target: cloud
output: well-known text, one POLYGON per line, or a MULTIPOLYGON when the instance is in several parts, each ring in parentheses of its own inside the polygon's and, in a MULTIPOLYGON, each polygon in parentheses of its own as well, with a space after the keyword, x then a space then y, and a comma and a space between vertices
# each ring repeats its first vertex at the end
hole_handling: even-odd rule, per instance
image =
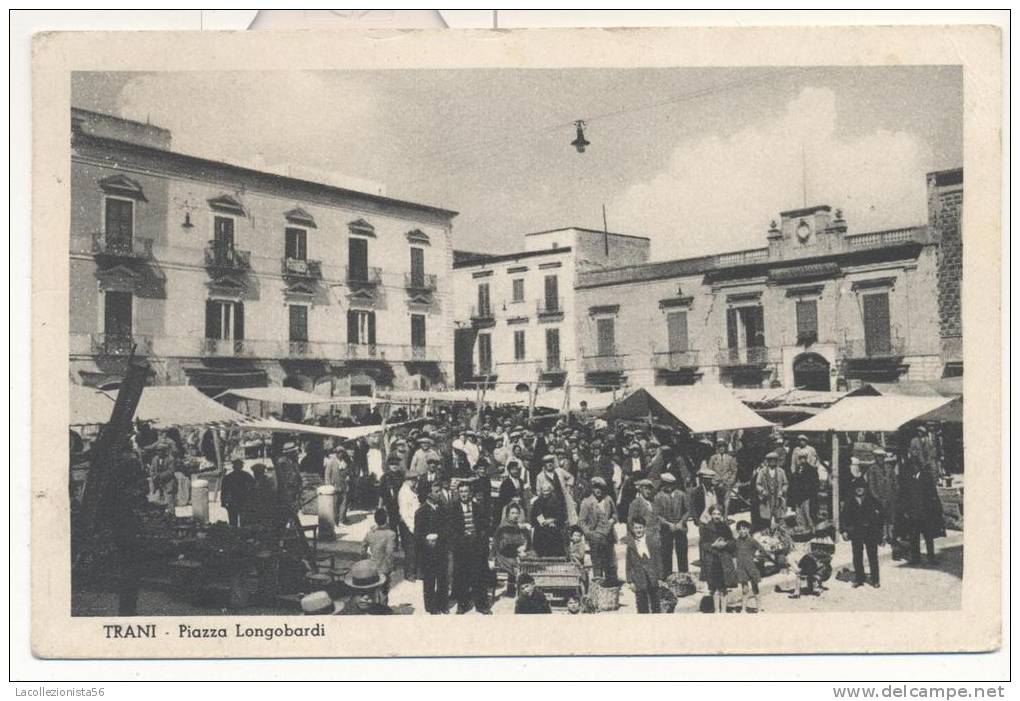
POLYGON ((803 205, 802 170, 807 174, 807 205, 826 204, 842 208, 852 232, 923 223, 926 219, 925 173, 930 170, 933 158, 929 147, 913 133, 883 130, 855 134, 851 125, 840 125, 835 93, 827 88, 804 87, 779 115, 727 135, 702 136, 682 141, 675 150, 666 169, 646 181, 631 186, 612 207, 631 229, 651 235, 654 259, 692 256, 766 245, 765 231, 779 212, 803 205))

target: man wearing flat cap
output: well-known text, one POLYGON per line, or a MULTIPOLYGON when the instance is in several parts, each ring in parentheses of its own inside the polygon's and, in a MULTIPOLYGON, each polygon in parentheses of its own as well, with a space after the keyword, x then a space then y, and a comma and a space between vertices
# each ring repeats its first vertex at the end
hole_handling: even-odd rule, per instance
POLYGON ((650 541, 658 544, 660 528, 658 516, 655 514, 652 502, 655 492, 654 482, 647 478, 641 478, 635 484, 638 493, 630 505, 627 517, 628 531, 632 531, 634 522, 639 519, 645 524, 647 536, 650 541))
POLYGON ((715 473, 714 481, 718 496, 720 505, 723 509, 724 517, 728 517, 728 509, 731 493, 737 481, 738 475, 738 465, 736 459, 729 451, 729 444, 724 440, 719 438, 716 442, 716 452, 707 459, 704 464, 715 473))
POLYGON ((660 492, 653 498, 653 509, 660 522, 660 545, 659 550, 662 561, 661 574, 663 578, 673 573, 673 554, 675 550, 677 561, 677 572, 688 572, 688 550, 687 527, 688 510, 687 499, 683 490, 677 488, 677 479, 671 472, 662 473, 660 492))
POLYGON ((594 578, 602 578, 606 583, 618 580, 616 560, 613 546, 615 542, 614 526, 617 520, 616 507, 609 494, 607 481, 602 476, 594 476, 591 481, 592 493, 581 502, 578 524, 589 545, 594 578))
POLYGON ((755 485, 759 498, 759 516, 765 522, 774 525, 781 523, 786 511, 786 503, 788 488, 788 480, 785 471, 779 467, 780 454, 774 451, 767 454, 765 460, 765 466, 758 472, 755 485))
POLYGON ((865 580, 863 557, 866 550, 869 563, 871 585, 876 588, 880 586, 877 547, 883 536, 884 519, 880 505, 869 492, 867 482, 859 477, 851 482, 851 496, 846 502, 843 509, 843 537, 851 542, 853 556, 854 576, 854 588, 862 586, 865 580))

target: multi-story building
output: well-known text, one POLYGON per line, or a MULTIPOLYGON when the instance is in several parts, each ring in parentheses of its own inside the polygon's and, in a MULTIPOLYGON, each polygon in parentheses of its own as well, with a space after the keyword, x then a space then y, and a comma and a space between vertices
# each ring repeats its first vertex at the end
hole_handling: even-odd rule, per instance
POLYGON ((649 241, 643 237, 571 227, 525 234, 523 251, 502 255, 491 255, 457 251, 453 268, 454 287, 459 293, 454 300, 456 376, 458 386, 475 383, 562 385, 569 378, 572 384, 583 381, 576 336, 575 287, 579 275, 585 271, 602 269, 608 266, 648 261, 649 241))
POLYGON ((716 383, 744 387, 777 386, 829 390, 869 381, 932 380, 954 372, 947 350, 959 336, 959 248, 943 253, 946 240, 958 242, 962 171, 934 174, 929 179, 933 212, 939 217, 929 225, 874 232, 851 232, 840 211, 818 206, 783 212, 766 233, 766 247, 723 254, 578 272, 575 288, 577 335, 585 384, 630 385, 716 383), (956 261, 954 270, 947 269, 945 262, 956 261))
POLYGON ((943 362, 948 376, 960 376, 963 372, 961 296, 962 276, 962 247, 961 224, 963 201, 963 168, 932 172, 927 175, 929 226, 933 236, 938 243, 939 266, 938 277, 939 327, 941 337, 943 362))
POLYGON ((211 394, 230 387, 282 384, 328 395, 365 394, 379 387, 445 383, 452 370, 451 235, 453 211, 174 152, 168 130, 74 108, 72 112, 70 362, 73 381, 93 385, 116 384, 130 349, 149 358, 157 384, 192 384, 211 394))

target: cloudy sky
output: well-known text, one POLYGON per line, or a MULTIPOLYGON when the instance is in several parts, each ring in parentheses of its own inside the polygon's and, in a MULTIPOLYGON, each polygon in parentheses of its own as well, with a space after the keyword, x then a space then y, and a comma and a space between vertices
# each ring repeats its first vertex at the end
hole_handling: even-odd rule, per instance
POLYGON ((77 73, 73 79, 73 105, 157 124, 172 130, 175 150, 247 164, 259 154, 269 164, 292 164, 383 184, 388 195, 457 210, 455 246, 471 250, 508 251, 518 247, 525 232, 575 225, 601 229, 604 203, 610 230, 651 236, 653 259, 683 257, 764 245, 769 220, 788 209, 808 203, 841 207, 853 232, 923 223, 926 217, 925 172, 962 165, 962 77, 955 67, 884 67, 880 68, 732 69, 455 70, 323 72, 77 73), (574 119, 587 119, 588 150, 581 155, 571 147, 574 119))

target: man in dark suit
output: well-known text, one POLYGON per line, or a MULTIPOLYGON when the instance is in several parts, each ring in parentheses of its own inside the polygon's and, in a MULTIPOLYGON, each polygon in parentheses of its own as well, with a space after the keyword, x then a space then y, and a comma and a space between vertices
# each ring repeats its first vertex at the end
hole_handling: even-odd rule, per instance
POLYGON ((227 510, 229 525, 234 526, 239 526, 248 506, 255 483, 254 477, 243 470, 243 460, 235 459, 232 463, 232 471, 222 478, 220 497, 221 505, 227 510))
POLYGON ((867 482, 860 477, 851 483, 852 494, 843 507, 843 537, 851 541, 855 577, 853 585, 856 589, 864 584, 864 573, 863 554, 866 549, 869 563, 871 585, 877 589, 880 585, 877 547, 883 536, 884 520, 882 509, 878 502, 869 492, 867 482))
POLYGON ((496 501, 496 512, 491 517, 496 526, 502 520, 506 506, 515 499, 519 499, 525 510, 522 514, 523 519, 527 521, 528 515, 526 510, 530 502, 532 494, 526 478, 522 463, 516 457, 507 463, 507 475, 501 483, 496 501))
POLYGON ((489 571, 488 560, 487 516, 482 502, 473 498, 473 485, 469 482, 460 482, 457 488, 457 499, 449 506, 448 517, 451 550, 453 554, 453 582, 452 593, 457 603, 457 614, 467 613, 473 604, 479 613, 490 614, 486 582, 489 571))
POLYGON ((443 504, 442 485, 439 481, 432 483, 428 497, 415 513, 414 521, 415 551, 423 584, 424 603, 427 612, 431 614, 447 614, 449 594, 448 561, 450 528, 449 523, 449 512, 443 504))

